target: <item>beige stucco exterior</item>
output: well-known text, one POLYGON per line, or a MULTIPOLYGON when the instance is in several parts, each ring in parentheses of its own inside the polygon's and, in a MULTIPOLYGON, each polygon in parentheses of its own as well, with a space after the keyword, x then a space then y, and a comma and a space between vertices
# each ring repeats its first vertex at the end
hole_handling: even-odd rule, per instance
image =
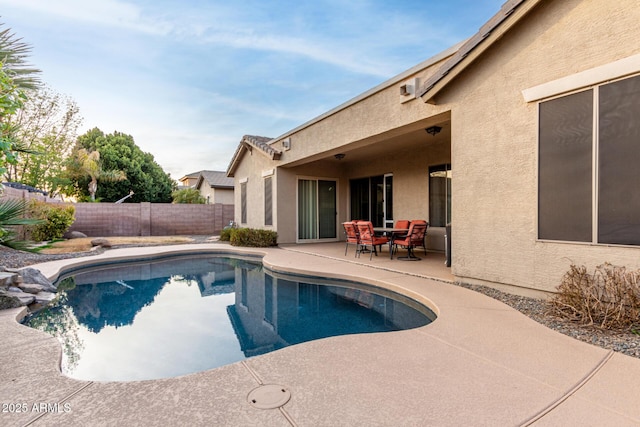
POLYGON ((221 204, 234 204, 234 188, 216 188, 212 187, 205 182, 199 189, 200 193, 207 201, 207 203, 212 204, 220 203, 221 204))
MULTIPOLYGON (((393 173, 394 219, 429 219, 428 167, 444 163, 452 163, 452 272, 460 281, 537 291, 553 291, 572 262, 593 267, 606 261, 632 268, 640 268, 639 247, 630 247, 541 241, 537 240, 537 187, 538 101, 526 101, 522 91, 559 79, 563 79, 640 53, 640 10, 635 0, 585 0, 529 1, 530 11, 524 16, 505 21, 500 28, 504 35, 490 44, 474 62, 457 64, 456 77, 437 90, 436 96, 407 100, 400 95, 400 87, 416 77, 423 82, 435 73, 459 46, 412 69, 334 110, 271 141, 270 146, 282 153, 277 161, 256 150, 247 152, 230 172, 236 181, 236 220, 240 217, 239 182, 246 178, 248 185, 248 218, 246 226, 264 228, 262 172, 273 169, 274 184, 274 225, 281 243, 297 242, 297 181, 301 176, 337 180, 337 224, 349 219, 349 179, 393 173), (433 125, 442 126, 442 131, 433 137, 423 130, 433 125), (346 155, 341 161, 333 156, 339 153, 346 155), (290 149, 285 149, 284 140, 290 142, 290 149)), ((444 250, 443 228, 430 228, 428 245, 431 250, 444 250)))
POLYGON ((634 268, 640 267, 639 248, 612 247, 597 245, 545 242, 537 240, 537 102, 524 102, 522 90, 561 78, 639 53, 640 13, 637 2, 630 0, 614 2, 604 0, 594 1, 564 0, 543 2, 515 27, 441 94, 439 102, 451 105, 454 137, 452 141, 453 185, 454 262, 452 271, 461 280, 468 282, 489 282, 550 291, 554 290, 572 262, 592 267, 608 261, 634 268))
MULTIPOLYGON (((268 158, 261 155, 254 151, 246 155, 243 162, 239 166, 236 172, 235 177, 236 186, 234 191, 235 221, 238 226, 275 230, 277 230, 278 218, 277 212, 279 203, 273 203, 273 225, 269 226, 265 225, 264 204, 264 175, 269 175, 275 172, 275 166, 268 158), (247 189, 247 222, 241 221, 241 197, 242 195, 240 183, 246 183, 247 189)), ((274 200, 277 200, 277 190, 274 179, 274 200)))

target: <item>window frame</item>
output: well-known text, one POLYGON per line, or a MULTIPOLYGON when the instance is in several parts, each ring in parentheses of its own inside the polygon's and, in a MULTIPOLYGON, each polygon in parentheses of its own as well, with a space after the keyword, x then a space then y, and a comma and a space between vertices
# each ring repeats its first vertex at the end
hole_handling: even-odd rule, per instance
POLYGON ((640 79, 640 74, 638 73, 602 82, 544 99, 537 100, 537 118, 536 173, 536 241, 542 242, 565 243, 580 245, 609 246, 636 248, 640 247, 640 243, 622 243, 602 242, 600 236, 600 217, 601 213, 599 207, 601 191, 606 191, 600 189, 600 181, 602 170, 600 150, 601 146, 600 138, 601 134, 600 130, 602 115, 600 110, 601 104, 600 91, 603 87, 631 79, 640 79), (587 241, 574 241, 540 237, 540 200, 541 158, 540 154, 541 146, 541 131, 540 124, 541 112, 540 108, 543 103, 560 99, 583 92, 592 92, 592 104, 593 112, 591 120, 592 131, 591 152, 592 161, 591 180, 591 239, 587 241))
POLYGON ((264 187, 264 226, 273 226, 273 181, 272 176, 266 176, 263 181, 264 187))
POLYGON ((243 224, 247 224, 247 181, 245 181, 240 183, 240 195, 241 219, 240 223, 243 224))
POLYGON ((428 167, 428 172, 427 176, 428 180, 428 189, 429 219, 430 227, 444 227, 451 222, 452 200, 452 193, 451 189, 452 177, 452 171, 451 162, 436 164, 428 167), (437 173, 440 172, 445 172, 444 200, 442 204, 444 207, 444 225, 434 224, 434 215, 432 215, 432 209, 435 209, 432 202, 432 191, 434 191, 431 181, 433 173, 437 173))

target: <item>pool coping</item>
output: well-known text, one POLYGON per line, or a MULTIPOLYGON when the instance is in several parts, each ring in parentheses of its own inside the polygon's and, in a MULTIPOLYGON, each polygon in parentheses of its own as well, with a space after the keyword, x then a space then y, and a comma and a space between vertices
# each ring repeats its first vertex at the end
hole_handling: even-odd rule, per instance
POLYGON ((177 422, 196 425, 432 425, 489 424, 550 425, 570 422, 603 425, 640 425, 640 410, 634 397, 640 393, 640 386, 633 378, 640 378, 640 360, 574 340, 542 326, 513 309, 493 299, 443 281, 355 263, 348 260, 280 248, 249 249, 216 243, 113 249, 98 255, 50 262, 36 265, 47 277, 56 277, 63 269, 97 262, 125 261, 142 257, 205 252, 262 256, 264 265, 275 271, 357 281, 391 290, 428 305, 439 317, 431 324, 411 331, 334 337, 297 345, 220 368, 171 379, 120 383, 78 381, 63 376, 59 370, 61 350, 57 340, 15 322, 24 310, 17 309, 0 311, 0 330, 5 341, 0 353, 5 362, 0 377, 0 404, 26 403, 27 412, 0 412, 2 425, 85 425, 95 422, 157 425, 177 422), (279 384, 291 392, 291 400, 277 409, 255 409, 246 400, 252 390, 265 384, 279 384))

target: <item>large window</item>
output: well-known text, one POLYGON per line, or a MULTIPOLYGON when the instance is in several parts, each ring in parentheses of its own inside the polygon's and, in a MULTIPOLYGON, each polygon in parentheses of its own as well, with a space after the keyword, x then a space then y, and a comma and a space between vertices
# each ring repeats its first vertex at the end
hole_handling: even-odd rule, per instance
POLYGON ((429 167, 429 222, 431 227, 444 227, 451 222, 451 166, 447 164, 429 167))
POLYGON ((557 240, 590 242, 592 238, 592 182, 593 120, 593 91, 589 90, 540 104, 539 133, 539 238, 557 240))
POLYGON ((540 103, 539 138, 539 174, 538 235, 540 239, 572 241, 594 243, 640 245, 640 153, 640 75, 556 99, 540 103))

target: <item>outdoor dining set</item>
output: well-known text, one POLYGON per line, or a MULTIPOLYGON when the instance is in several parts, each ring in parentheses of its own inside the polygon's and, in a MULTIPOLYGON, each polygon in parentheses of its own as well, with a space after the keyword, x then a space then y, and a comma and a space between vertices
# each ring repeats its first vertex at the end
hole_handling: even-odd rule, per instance
POLYGON ((372 259, 373 254, 378 255, 378 250, 382 250, 382 245, 388 245, 391 260, 399 248, 405 248, 407 251, 407 255, 396 259, 413 261, 422 259, 415 255, 414 250, 417 247, 423 247, 426 256, 426 240, 427 230, 429 223, 424 220, 398 220, 393 227, 374 227, 371 221, 357 220, 342 223, 346 238, 345 255, 346 257, 349 245, 355 245, 356 249, 355 257, 360 257, 360 253, 367 252, 370 254, 370 259, 372 259))

